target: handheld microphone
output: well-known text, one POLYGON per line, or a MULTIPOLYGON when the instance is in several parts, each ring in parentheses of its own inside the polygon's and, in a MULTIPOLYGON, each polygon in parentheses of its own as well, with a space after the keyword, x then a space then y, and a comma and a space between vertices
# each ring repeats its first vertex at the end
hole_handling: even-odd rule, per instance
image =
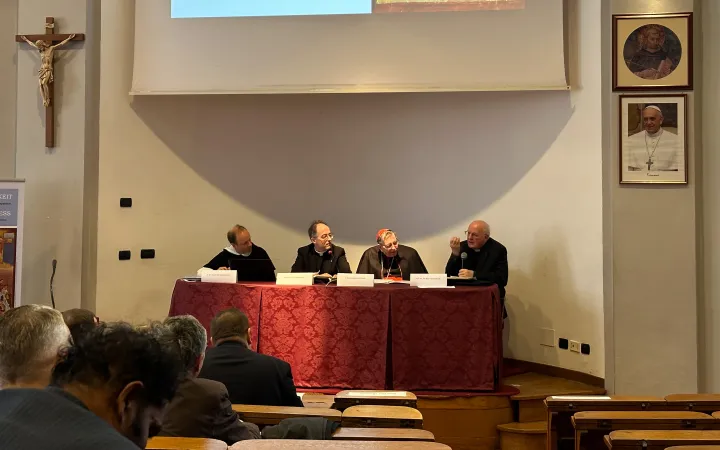
POLYGON ((461 258, 461 270, 464 269, 464 261, 467 259, 467 255, 468 256, 466 252, 462 252, 460 256, 461 258))
POLYGON ((50 280, 50 291, 51 301, 53 309, 55 309, 55 304, 53 286, 54 277, 56 272, 57 263, 57 259, 53 259, 52 262, 52 272, 50 280))

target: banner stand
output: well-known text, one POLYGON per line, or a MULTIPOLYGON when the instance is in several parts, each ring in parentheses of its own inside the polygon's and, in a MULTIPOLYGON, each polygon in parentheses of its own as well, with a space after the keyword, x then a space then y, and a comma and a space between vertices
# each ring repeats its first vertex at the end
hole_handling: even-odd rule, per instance
POLYGON ((24 180, 0 180, 0 315, 11 308, 21 305, 21 283, 24 206, 24 194, 25 184, 24 180))

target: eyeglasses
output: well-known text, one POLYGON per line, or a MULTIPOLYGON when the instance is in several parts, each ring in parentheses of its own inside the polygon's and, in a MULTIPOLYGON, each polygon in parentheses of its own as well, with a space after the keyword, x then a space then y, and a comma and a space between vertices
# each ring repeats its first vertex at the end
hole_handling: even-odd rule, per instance
POLYGON ((465 235, 469 238, 480 238, 484 236, 484 234, 474 233, 474 232, 472 233, 468 231, 465 231, 465 235))
POLYGON ((395 242, 385 243, 387 244, 382 244, 383 247, 387 249, 397 248, 399 245, 398 241, 393 241, 395 242))
POLYGON ((329 233, 331 234, 326 234, 316 237, 316 239, 327 240, 331 240, 334 238, 333 234, 329 233))

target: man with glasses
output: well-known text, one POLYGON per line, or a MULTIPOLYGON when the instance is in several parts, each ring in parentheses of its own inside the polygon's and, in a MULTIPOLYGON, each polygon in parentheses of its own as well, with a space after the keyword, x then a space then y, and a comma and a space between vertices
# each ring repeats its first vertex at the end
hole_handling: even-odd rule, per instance
POLYGON ((427 270, 418 252, 413 248, 399 244, 396 234, 391 229, 380 229, 376 235, 376 239, 377 245, 370 248, 365 251, 362 256, 356 273, 367 274, 374 274, 375 279, 398 280, 409 280, 411 273, 427 274, 427 270))
POLYGON ((453 237, 450 242, 451 254, 446 266, 446 275, 494 283, 498 285, 501 299, 505 299, 505 289, 508 279, 508 271, 507 250, 503 245, 490 237, 490 227, 485 221, 473 221, 468 227, 466 232, 467 240, 461 242, 459 238, 453 237))
POLYGON ((311 243, 307 246, 302 247, 298 249, 296 260, 291 269, 291 272, 309 272, 316 273, 320 276, 325 277, 333 276, 339 273, 352 273, 344 249, 333 244, 333 235, 329 226, 323 220, 315 220, 308 229, 308 233, 311 243))

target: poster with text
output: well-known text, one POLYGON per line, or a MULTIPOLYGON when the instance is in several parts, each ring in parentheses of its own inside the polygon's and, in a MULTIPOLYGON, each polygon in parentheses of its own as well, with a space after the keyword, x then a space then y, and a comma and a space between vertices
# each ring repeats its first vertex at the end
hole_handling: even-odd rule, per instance
POLYGON ((16 300, 19 289, 19 236, 22 219, 21 200, 22 185, 14 187, 9 187, 7 182, 0 182, 0 315, 17 305, 16 300))

